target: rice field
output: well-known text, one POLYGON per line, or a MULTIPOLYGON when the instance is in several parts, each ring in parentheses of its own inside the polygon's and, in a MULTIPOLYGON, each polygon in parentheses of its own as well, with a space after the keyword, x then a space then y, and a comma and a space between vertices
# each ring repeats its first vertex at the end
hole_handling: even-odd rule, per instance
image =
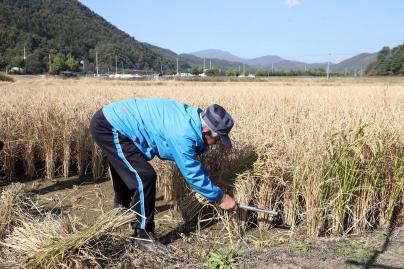
MULTIPOLYGON (((231 113, 236 122, 231 135, 235 147, 227 152, 217 145, 201 158, 212 177, 219 177, 227 183, 224 187, 235 196, 238 202, 279 211, 280 217, 275 219, 260 214, 256 215, 241 211, 228 221, 241 232, 252 226, 265 230, 280 224, 288 225, 292 235, 297 234, 310 237, 358 234, 378 228, 388 227, 403 205, 404 175, 404 80, 400 78, 340 78, 328 80, 321 78, 274 78, 258 82, 147 81, 142 82, 94 79, 67 80, 45 77, 17 78, 15 83, 0 83, 0 136, 5 140, 6 145, 0 156, 0 172, 2 186, 17 181, 22 182, 46 178, 51 179, 74 176, 84 176, 98 178, 107 176, 107 167, 99 150, 91 139, 88 128, 90 117, 106 103, 127 98, 158 97, 173 98, 191 105, 203 108, 212 103, 221 104, 231 113)), ((192 194, 183 181, 179 172, 173 163, 156 160, 152 161, 158 175, 158 190, 166 200, 172 200, 184 216, 195 214, 182 205, 192 194)))

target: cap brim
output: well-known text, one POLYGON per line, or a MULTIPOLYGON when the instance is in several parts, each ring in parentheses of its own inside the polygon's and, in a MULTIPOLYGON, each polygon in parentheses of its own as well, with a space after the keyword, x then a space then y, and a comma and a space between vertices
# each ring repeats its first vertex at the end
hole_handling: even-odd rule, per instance
POLYGON ((220 135, 221 141, 221 142, 225 148, 230 149, 232 148, 232 144, 231 140, 228 135, 220 135))

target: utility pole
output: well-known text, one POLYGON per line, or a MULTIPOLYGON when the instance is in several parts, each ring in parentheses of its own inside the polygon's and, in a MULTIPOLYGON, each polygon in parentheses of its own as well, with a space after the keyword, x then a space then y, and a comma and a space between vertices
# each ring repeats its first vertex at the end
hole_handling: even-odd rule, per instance
POLYGON ((86 61, 82 60, 80 62, 82 65, 83 70, 82 68, 83 72, 84 74, 85 72, 85 62, 86 61))
POLYGON ((96 51, 96 71, 97 77, 99 77, 99 73, 98 60, 98 51, 96 51))
POLYGON ((24 73, 26 73, 26 48, 24 45, 24 58, 23 56, 24 62, 24 73))
POLYGON ((115 74, 117 75, 118 72, 117 67, 117 57, 115 54, 115 60, 116 70, 115 74))
POLYGON ((331 53, 328 53, 329 58, 328 58, 327 73, 327 81, 329 79, 330 73, 330 63, 331 53))
POLYGON ((179 58, 177 55, 177 76, 179 76, 179 58))
POLYGON ((273 74, 274 70, 274 63, 272 63, 272 70, 271 68, 273 74))
POLYGON ((163 74, 163 65, 162 62, 160 68, 161 66, 160 70, 160 73, 163 74))
POLYGON ((212 62, 210 58, 210 69, 212 69, 212 62))
POLYGON ((49 64, 48 71, 50 75, 51 72, 51 55, 49 52, 49 64))

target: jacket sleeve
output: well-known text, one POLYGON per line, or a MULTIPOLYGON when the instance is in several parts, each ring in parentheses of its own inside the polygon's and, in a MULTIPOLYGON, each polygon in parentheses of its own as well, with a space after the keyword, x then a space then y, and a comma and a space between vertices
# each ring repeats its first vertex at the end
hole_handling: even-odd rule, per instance
POLYGON ((204 168, 201 163, 196 157, 195 146, 192 140, 186 137, 182 137, 181 139, 170 139, 167 141, 171 151, 171 153, 179 169, 187 182, 194 190, 205 198, 209 201, 217 201, 222 197, 223 193, 221 189, 217 185, 213 184, 204 168))

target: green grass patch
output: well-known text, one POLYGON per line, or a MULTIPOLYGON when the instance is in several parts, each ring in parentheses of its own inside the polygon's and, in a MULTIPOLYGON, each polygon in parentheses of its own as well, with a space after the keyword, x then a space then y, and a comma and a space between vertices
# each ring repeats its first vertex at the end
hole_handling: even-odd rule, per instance
POLYGON ((349 244, 341 247, 337 249, 337 255, 341 257, 346 258, 345 259, 347 263, 364 263, 371 257, 372 257, 377 250, 375 246, 373 245, 363 245, 356 243, 351 243, 349 244))
POLYGON ((211 269, 236 269, 237 267, 237 263, 236 259, 238 251, 235 249, 221 249, 223 250, 212 251, 209 253, 209 257, 207 261, 204 265, 206 268, 211 269))
POLYGON ((310 249, 310 247, 308 243, 304 242, 299 242, 299 243, 295 245, 295 248, 305 253, 308 253, 310 249))

